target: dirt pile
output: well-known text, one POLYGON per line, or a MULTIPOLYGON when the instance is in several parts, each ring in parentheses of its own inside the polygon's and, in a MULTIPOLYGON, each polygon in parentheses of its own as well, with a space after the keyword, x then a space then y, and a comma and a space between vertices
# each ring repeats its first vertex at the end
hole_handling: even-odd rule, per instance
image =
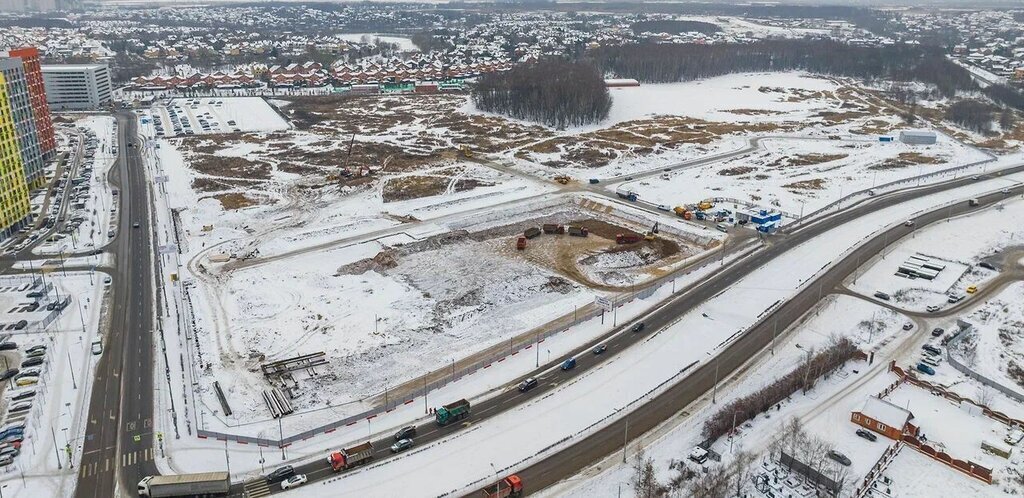
POLYGON ((393 249, 389 248, 380 252, 371 258, 367 258, 339 267, 335 274, 336 276, 345 275, 357 275, 372 271, 384 274, 386 270, 394 268, 398 265, 398 257, 397 252, 393 249))

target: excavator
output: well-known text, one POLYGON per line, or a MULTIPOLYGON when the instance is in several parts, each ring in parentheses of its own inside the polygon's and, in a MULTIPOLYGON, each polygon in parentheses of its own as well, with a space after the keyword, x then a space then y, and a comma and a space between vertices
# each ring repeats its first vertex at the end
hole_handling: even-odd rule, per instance
POLYGON ((651 241, 655 240, 655 236, 659 233, 659 224, 657 221, 653 226, 650 231, 646 232, 644 237, 646 241, 651 241))
POLYGON ((555 182, 559 183, 560 184, 565 185, 571 182, 572 180, 571 176, 566 175, 562 174, 564 175, 558 175, 553 178, 555 182))

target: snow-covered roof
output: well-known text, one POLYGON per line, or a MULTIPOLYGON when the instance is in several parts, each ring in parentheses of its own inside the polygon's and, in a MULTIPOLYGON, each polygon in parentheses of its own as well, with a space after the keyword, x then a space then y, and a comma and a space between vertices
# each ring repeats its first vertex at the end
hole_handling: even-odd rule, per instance
POLYGON ((864 405, 861 410, 861 413, 890 427, 901 429, 909 419, 913 418, 913 414, 907 410, 874 396, 870 396, 866 400, 864 405))

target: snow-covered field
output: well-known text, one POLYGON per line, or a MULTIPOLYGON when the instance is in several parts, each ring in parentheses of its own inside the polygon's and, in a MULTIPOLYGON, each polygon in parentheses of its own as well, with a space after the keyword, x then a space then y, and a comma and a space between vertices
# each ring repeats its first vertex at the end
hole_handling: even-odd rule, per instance
POLYGON ((962 352, 956 353, 966 365, 980 373, 1019 393, 1024 394, 1024 305, 1024 281, 1010 284, 997 294, 990 296, 986 302, 964 319, 975 326, 969 336, 959 343, 962 352))
POLYGON ((379 41, 398 45, 400 51, 419 51, 418 47, 414 44, 410 38, 393 36, 381 35, 373 33, 347 33, 336 36, 346 41, 361 43, 375 43, 379 41))
MULTIPOLYGON (((916 230, 911 235, 890 246, 884 258, 877 257, 847 282, 849 288, 868 295, 880 291, 890 294, 894 302, 911 309, 922 311, 929 305, 946 306, 947 294, 959 294, 971 299, 964 291, 968 285, 984 286, 984 282, 996 276, 995 272, 976 265, 983 260, 995 261, 1000 268, 1006 265, 998 262, 999 252, 1024 241, 1024 226, 1006 221, 1024 216, 1024 200, 1013 198, 978 212, 961 216, 916 230), (912 280, 894 275, 899 265, 915 254, 924 255, 942 260, 947 266, 935 280, 916 279, 912 280)), ((1009 185, 1013 181, 997 179, 993 181, 1009 185)))
POLYGON ((772 138, 761 140, 757 151, 731 159, 677 170, 660 176, 621 183, 622 187, 636 192, 648 202, 673 206, 713 197, 727 197, 785 211, 798 216, 801 212, 810 213, 840 199, 845 194, 869 189, 874 186, 985 159, 984 155, 943 136, 935 146, 914 146, 897 142, 881 143, 875 140, 859 138, 836 140, 819 137, 772 138), (913 164, 918 159, 935 163, 913 164))

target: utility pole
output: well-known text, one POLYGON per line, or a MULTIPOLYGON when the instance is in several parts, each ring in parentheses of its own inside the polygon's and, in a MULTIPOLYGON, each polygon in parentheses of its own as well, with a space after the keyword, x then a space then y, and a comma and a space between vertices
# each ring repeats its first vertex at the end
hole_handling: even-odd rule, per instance
POLYGON ((279 426, 279 446, 281 450, 282 460, 286 460, 284 443, 283 438, 283 433, 282 422, 283 416, 278 418, 279 426))
POLYGON ((535 338, 535 345, 536 353, 535 368, 539 367, 539 332, 537 332, 535 338))
POLYGON ((427 396, 428 395, 427 388, 426 378, 426 374, 424 374, 423 377, 423 388, 424 402, 425 414, 428 414, 429 412, 427 396))
POLYGON ((716 402, 717 395, 718 373, 718 358, 716 355, 715 362, 715 377, 713 389, 713 394, 712 403, 715 404, 716 402))
POLYGON ((622 461, 624 464, 626 461, 626 450, 628 439, 628 426, 629 428, 628 418, 626 418, 625 422, 624 439, 622 461))
POLYGON ((60 458, 59 451, 57 448, 57 443, 54 430, 52 425, 50 426, 53 443, 58 466, 58 470, 62 469, 62 466, 60 458))
POLYGON ((71 377, 71 379, 73 383, 73 389, 77 390, 77 386, 74 375, 74 368, 70 355, 70 350, 67 351, 67 356, 69 364, 69 369, 71 377))

